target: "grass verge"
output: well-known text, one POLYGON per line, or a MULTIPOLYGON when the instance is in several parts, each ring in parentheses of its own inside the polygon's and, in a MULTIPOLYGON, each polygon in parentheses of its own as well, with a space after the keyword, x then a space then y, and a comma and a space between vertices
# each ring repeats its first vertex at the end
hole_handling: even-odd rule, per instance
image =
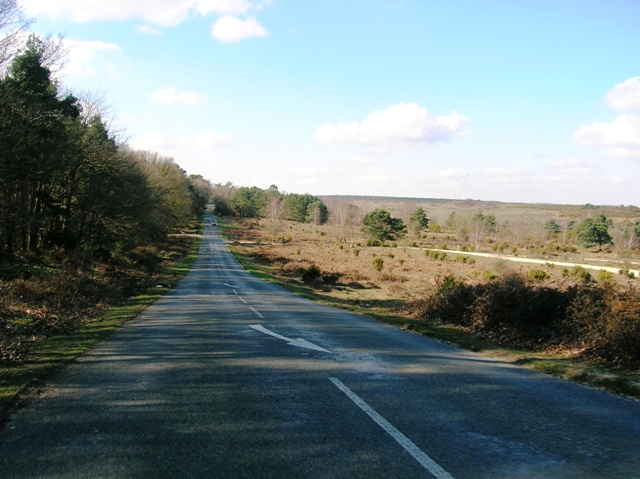
POLYGON ((197 239, 186 256, 175 260, 158 278, 156 283, 163 287, 153 287, 118 306, 107 309, 98 319, 82 324, 77 330, 70 334, 51 337, 36 344, 30 351, 28 359, 21 363, 0 368, 0 425, 6 421, 13 410, 26 402, 39 391, 46 379, 92 347, 112 334, 126 322, 136 317, 145 309, 177 284, 190 270, 197 257, 202 239, 197 239))

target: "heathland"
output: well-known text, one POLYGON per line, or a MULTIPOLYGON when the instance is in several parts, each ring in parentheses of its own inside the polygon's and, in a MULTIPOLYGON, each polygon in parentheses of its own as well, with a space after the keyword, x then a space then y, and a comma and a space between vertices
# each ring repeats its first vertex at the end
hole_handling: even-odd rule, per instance
POLYGON ((390 198, 322 197, 328 212, 326 223, 293 221, 266 216, 261 219, 222 217, 221 226, 234 253, 249 269, 302 294, 474 349, 567 378, 582 381, 633 396, 640 396, 640 292, 639 288, 640 246, 635 228, 640 222, 640 209, 632 206, 617 207, 515 204, 474 201, 390 198), (391 217, 401 219, 406 228, 391 239, 374 238, 362 222, 371 212, 388 211, 391 217), (603 218, 606 231, 605 242, 587 242, 583 224, 594 218, 603 218), (416 225, 416 210, 429 220, 416 225))

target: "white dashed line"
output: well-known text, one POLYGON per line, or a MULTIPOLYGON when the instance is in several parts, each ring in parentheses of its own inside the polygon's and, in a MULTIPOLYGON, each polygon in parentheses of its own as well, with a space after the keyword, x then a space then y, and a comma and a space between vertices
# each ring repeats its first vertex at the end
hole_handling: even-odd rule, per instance
POLYGON ((455 479, 420 449, 408 438, 372 408, 338 379, 331 377, 329 379, 359 407, 390 435, 429 472, 438 479, 455 479))

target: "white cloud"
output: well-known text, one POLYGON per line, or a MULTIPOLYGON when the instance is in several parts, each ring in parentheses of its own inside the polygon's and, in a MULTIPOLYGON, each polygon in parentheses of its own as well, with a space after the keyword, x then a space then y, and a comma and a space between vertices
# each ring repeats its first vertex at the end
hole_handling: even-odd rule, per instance
POLYGON ((75 41, 67 39, 62 39, 63 45, 69 51, 66 63, 61 73, 65 75, 72 75, 89 76, 97 72, 97 67, 95 63, 100 52, 111 52, 122 53, 121 48, 116 44, 97 41, 75 41))
POLYGON ((564 162, 557 162, 552 165, 553 169, 560 172, 562 176, 569 175, 575 176, 576 175, 591 175, 599 172, 600 170, 596 163, 590 161, 586 161, 579 158, 571 158, 564 162))
POLYGON ((249 38, 264 37, 268 35, 266 28, 257 21, 255 17, 249 17, 245 20, 230 15, 226 15, 218 19, 212 28, 211 34, 215 38, 226 43, 233 42, 249 38))
POLYGON ((161 29, 153 27, 149 25, 138 25, 134 28, 136 32, 142 34, 159 36, 163 33, 161 29))
POLYGON ((347 158, 347 162, 351 164, 360 165, 370 163, 370 162, 369 158, 362 156, 351 156, 347 158))
POLYGON ((425 108, 420 106, 416 103, 401 103, 390 106, 384 110, 375 111, 366 117, 361 123, 355 122, 334 124, 328 123, 319 127, 315 135, 316 140, 320 142, 330 142, 372 144, 416 143, 434 143, 449 140, 454 137, 465 133, 465 128, 469 120, 453 110, 450 115, 435 117, 430 115, 425 108))
POLYGON ((640 111, 640 76, 628 79, 612 88, 606 95, 605 99, 608 106, 616 110, 623 111, 640 111))
POLYGON ((189 158, 193 155, 204 153, 223 147, 228 146, 232 141, 234 137, 230 134, 222 134, 211 131, 205 131, 191 137, 172 137, 156 130, 151 130, 146 132, 129 142, 132 147, 138 149, 156 151, 161 154, 175 158, 178 163, 185 158, 189 158))
POLYGON ((110 78, 114 80, 118 80, 122 78, 122 74, 121 70, 119 66, 111 62, 107 65, 107 72, 110 78))
POLYGON ((599 148, 604 148, 608 157, 615 158, 636 158, 640 157, 640 115, 632 115, 627 114, 619 116, 609 123, 594 122, 590 125, 582 126, 574 133, 573 138, 588 146, 599 148))
POLYGON ((372 174, 370 175, 358 175, 353 178, 353 182, 362 184, 378 186, 384 185, 391 182, 391 178, 387 175, 381 174, 372 174))
POLYGON ((114 0, 107 2, 100 0, 22 0, 21 2, 27 13, 34 16, 46 14, 54 18, 63 17, 78 22, 89 22, 99 20, 119 21, 137 19, 162 27, 169 27, 178 25, 194 14, 205 15, 212 13, 221 15, 228 14, 245 14, 253 10, 258 10, 270 3, 269 1, 227 0, 114 0))
POLYGON ((245 14, 253 10, 259 10, 271 3, 271 0, 265 0, 257 2, 253 2, 246 0, 201 0, 197 2, 195 9, 202 14, 214 13, 222 15, 236 14, 245 14))
POLYGON ((179 92, 174 88, 164 88, 151 94, 151 100, 156 103, 160 104, 177 105, 182 105, 191 106, 206 103, 207 99, 203 96, 197 93, 191 92, 189 91, 179 92))

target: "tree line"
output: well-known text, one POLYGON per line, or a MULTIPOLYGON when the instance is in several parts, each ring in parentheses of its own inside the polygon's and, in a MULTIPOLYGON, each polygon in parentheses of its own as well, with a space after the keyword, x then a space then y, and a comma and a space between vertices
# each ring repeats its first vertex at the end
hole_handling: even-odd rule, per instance
POLYGON ((59 56, 61 48, 51 40, 32 35, 18 53, 7 59, 0 75, 0 253, 36 252, 57 247, 99 256, 107 254, 115 248, 129 249, 162 237, 170 229, 186 221, 194 214, 202 213, 207 206, 210 184, 201 177, 188 176, 171 158, 163 157, 154 152, 134 150, 117 140, 96 105, 65 92, 52 73, 52 65, 59 56))
POLYGON ((280 192, 277 186, 273 185, 266 189, 256 187, 236 186, 228 182, 224 184, 217 184, 213 186, 212 201, 216 213, 223 216, 233 216, 239 218, 248 218, 253 219, 264 218, 268 220, 287 220, 320 225, 326 223, 329 217, 329 212, 325 202, 310 194, 286 193, 280 192))

